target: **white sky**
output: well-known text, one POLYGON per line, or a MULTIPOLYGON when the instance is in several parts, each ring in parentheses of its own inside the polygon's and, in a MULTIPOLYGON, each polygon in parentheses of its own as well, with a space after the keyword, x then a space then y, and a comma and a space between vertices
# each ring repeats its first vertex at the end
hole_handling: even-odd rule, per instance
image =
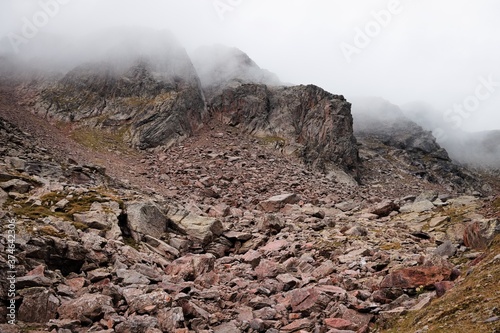
POLYGON ((41 3, 64 2, 47 24, 40 28, 40 32, 69 34, 75 38, 106 27, 119 25, 142 26, 171 30, 190 52, 200 45, 218 43, 240 48, 262 67, 276 73, 282 81, 298 84, 313 83, 335 94, 344 94, 346 98, 365 95, 382 97, 396 104, 403 104, 415 101, 427 101, 442 113, 458 104, 472 100, 481 78, 491 76, 498 86, 477 104, 461 126, 467 130, 500 129, 500 1, 492 0, 218 0, 0 0, 0 38, 11 33, 22 35, 23 19, 31 21, 42 9, 41 3), (388 24, 372 34, 369 45, 359 49, 359 54, 353 54, 352 61, 348 64, 339 46, 344 42, 353 45, 357 29, 363 30, 368 26, 378 28, 373 13, 388 9, 391 3, 399 4, 396 15, 392 13, 388 24), (217 4, 228 7, 222 15, 215 8, 217 4))

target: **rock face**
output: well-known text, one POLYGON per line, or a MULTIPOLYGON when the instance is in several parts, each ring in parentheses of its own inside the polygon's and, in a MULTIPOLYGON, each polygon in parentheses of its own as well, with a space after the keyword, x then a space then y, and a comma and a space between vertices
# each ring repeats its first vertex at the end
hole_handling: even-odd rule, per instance
POLYGON ((326 171, 332 167, 340 167, 347 171, 354 176, 358 176, 358 155, 355 138, 352 133, 352 118, 350 112, 350 105, 343 96, 333 95, 316 86, 272 87, 256 84, 244 84, 234 88, 229 87, 224 90, 221 95, 214 97, 209 103, 209 111, 212 116, 223 121, 223 123, 240 128, 244 131, 270 142, 285 152, 293 153, 301 157, 306 164, 326 171))
MULTIPOLYGON (((438 144, 430 131, 426 131, 420 126, 405 116, 399 107, 379 98, 361 98, 353 100, 354 135, 361 145, 360 154, 362 159, 377 159, 378 169, 390 172, 390 168, 384 168, 382 159, 388 160, 389 164, 393 158, 403 161, 412 167, 414 175, 422 178, 432 183, 441 183, 464 191, 475 187, 480 188, 472 173, 453 163, 449 157, 447 151, 438 144), (379 156, 366 156, 366 149, 377 151, 379 156), (398 150, 398 153, 388 154, 389 148, 398 150)), ((368 163, 364 163, 365 167, 369 168, 368 163)))
POLYGON ((200 78, 207 99, 210 99, 222 93, 225 88, 231 86, 235 87, 245 83, 253 83, 274 86, 282 85, 280 81, 276 75, 266 70, 259 67, 247 54, 236 48, 231 48, 220 45, 214 45, 212 46, 206 46, 202 47, 195 52, 192 57, 193 63, 200 78))
POLYGON ((186 52, 170 35, 157 33, 147 39, 132 35, 130 40, 119 39, 111 44, 119 46, 109 49, 107 57, 111 62, 94 62, 84 65, 79 65, 53 84, 45 84, 40 90, 40 97, 34 106, 38 114, 60 120, 67 121, 107 130, 115 135, 141 149, 164 145, 168 146, 190 135, 201 126, 205 111, 205 105, 203 95, 197 74, 186 52), (134 45, 135 51, 128 49, 129 42, 134 45))

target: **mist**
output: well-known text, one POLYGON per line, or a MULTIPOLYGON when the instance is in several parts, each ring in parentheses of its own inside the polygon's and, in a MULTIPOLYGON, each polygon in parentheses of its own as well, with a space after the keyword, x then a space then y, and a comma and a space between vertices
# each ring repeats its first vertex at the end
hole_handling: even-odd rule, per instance
POLYGON ((415 119, 423 112, 427 130, 439 129, 442 137, 453 137, 456 131, 470 132, 500 129, 500 37, 499 2, 493 0, 467 1, 360 0, 356 2, 324 0, 229 1, 225 0, 155 0, 137 1, 127 0, 3 0, 0 4, 0 55, 10 55, 33 66, 48 66, 65 72, 79 62, 107 58, 110 53, 154 53, 168 47, 155 48, 155 31, 186 50, 202 73, 211 71, 199 60, 213 56, 202 46, 218 44, 244 51, 258 68, 270 71, 282 82, 297 84, 315 84, 335 94, 342 94, 349 100, 359 96, 379 96, 403 108, 409 117, 415 119), (128 40, 128 50, 122 49, 128 40))

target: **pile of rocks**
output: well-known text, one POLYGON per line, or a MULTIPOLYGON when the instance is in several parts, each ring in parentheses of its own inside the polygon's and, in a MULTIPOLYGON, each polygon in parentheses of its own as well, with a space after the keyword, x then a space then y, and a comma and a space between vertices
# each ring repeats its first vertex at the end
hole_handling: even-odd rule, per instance
MULTIPOLYGON (((157 152, 142 161, 146 178, 168 187, 167 195, 148 193, 109 179, 102 168, 58 161, 46 150, 30 143, 30 137, 2 121, 0 131, 2 142, 8 142, 0 152, 0 200, 4 203, 0 215, 2 220, 15 219, 17 228, 16 249, 16 302, 18 323, 56 333, 83 332, 331 332, 370 332, 377 325, 399 314, 424 308, 433 298, 441 296, 462 279, 461 273, 471 261, 477 260, 499 229, 498 219, 487 219, 477 214, 482 199, 434 190, 436 185, 428 185, 429 190, 395 197, 384 197, 378 186, 351 187, 306 169, 293 158, 283 156, 263 143, 242 136, 238 138, 230 129, 215 128, 192 138, 166 152, 157 152)), ((7 260, 1 256, 0 299, 7 305, 6 282, 7 260)), ((1 325, 2 332, 19 332, 15 326, 1 325)), ((424 181, 416 179, 410 186, 426 188, 424 181)), ((1 246, 6 244, 5 224, 2 224, 1 246)), ((5 320, 7 308, 2 306, 0 320, 5 320)))

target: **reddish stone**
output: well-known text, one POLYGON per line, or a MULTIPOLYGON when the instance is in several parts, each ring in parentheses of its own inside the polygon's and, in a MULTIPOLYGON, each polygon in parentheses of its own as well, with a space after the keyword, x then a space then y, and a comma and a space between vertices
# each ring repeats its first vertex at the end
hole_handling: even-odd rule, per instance
POLYGON ((67 279, 65 283, 67 285, 68 285, 73 292, 77 292, 83 288, 85 284, 85 280, 83 277, 79 277, 77 278, 67 279))
POLYGON ((399 210, 400 207, 392 201, 388 200, 382 202, 371 208, 369 212, 376 215, 380 217, 384 217, 389 215, 393 211, 399 210))
POLYGON ((382 288, 400 288, 404 289, 415 288, 422 286, 427 287, 434 285, 434 283, 445 280, 449 280, 452 270, 446 267, 432 266, 421 266, 419 267, 405 268, 391 273, 384 278, 380 286, 382 288))
POLYGON ((263 278, 269 277, 273 278, 285 272, 283 266, 278 263, 274 261, 268 260, 262 260, 259 265, 255 268, 255 273, 256 273, 258 277, 263 278))
POLYGON ((354 325, 351 321, 339 318, 326 318, 324 321, 325 325, 326 325, 331 328, 342 330, 345 330, 354 329, 354 325))
POLYGON ((277 240, 267 244, 263 247, 262 247, 258 250, 265 252, 272 252, 279 251, 284 248, 289 244, 289 241, 285 240, 277 240))
POLYGON ((308 330, 312 328, 312 323, 310 319, 304 318, 305 319, 300 319, 293 322, 283 327, 282 327, 280 332, 286 333, 291 332, 295 332, 303 329, 308 330))
POLYGON ((44 272, 45 268, 44 265, 39 265, 25 275, 28 276, 44 276, 44 272))

